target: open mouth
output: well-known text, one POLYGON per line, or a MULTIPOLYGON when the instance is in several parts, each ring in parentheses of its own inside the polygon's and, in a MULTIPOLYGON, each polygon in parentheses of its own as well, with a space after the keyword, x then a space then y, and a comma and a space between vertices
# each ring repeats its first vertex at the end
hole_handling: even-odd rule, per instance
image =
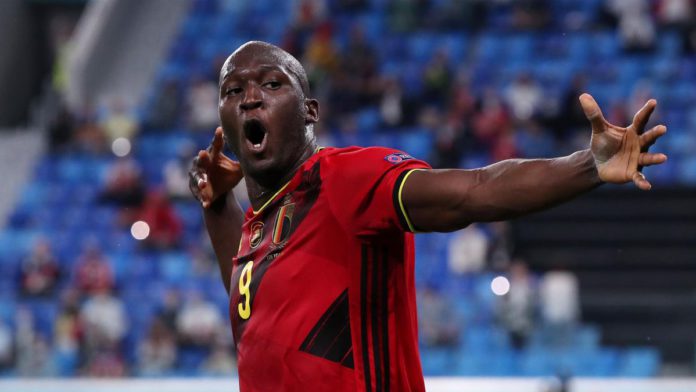
POLYGON ((261 122, 257 119, 251 119, 243 122, 243 131, 251 150, 255 152, 259 152, 264 149, 265 144, 267 131, 261 122))

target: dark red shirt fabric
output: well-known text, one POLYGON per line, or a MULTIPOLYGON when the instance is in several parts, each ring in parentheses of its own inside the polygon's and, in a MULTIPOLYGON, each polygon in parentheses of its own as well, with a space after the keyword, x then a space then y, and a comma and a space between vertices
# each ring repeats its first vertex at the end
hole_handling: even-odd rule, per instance
POLYGON ((424 383, 419 359, 415 295, 413 229, 401 205, 400 196, 402 184, 414 169, 428 168, 427 164, 398 151, 380 147, 366 148, 323 148, 307 160, 290 181, 258 211, 247 210, 238 254, 233 261, 230 314, 237 355, 240 387, 242 392, 269 391, 424 391, 424 383))

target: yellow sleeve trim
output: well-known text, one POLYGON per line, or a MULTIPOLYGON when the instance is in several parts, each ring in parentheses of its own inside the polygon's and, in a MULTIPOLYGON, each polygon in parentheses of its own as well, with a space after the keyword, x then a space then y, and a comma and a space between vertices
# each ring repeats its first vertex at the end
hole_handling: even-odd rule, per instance
POLYGON ((252 209, 253 214, 256 215, 263 211, 283 190, 290 184, 290 181, 289 181, 284 185, 269 198, 259 209, 260 210, 254 210, 252 209))
POLYGON ((416 233, 417 231, 413 225, 408 215, 402 200, 402 193, 404 185, 411 174, 416 171, 420 171, 425 169, 413 169, 408 171, 404 177, 399 185, 398 194, 398 200, 400 211, 406 222, 410 231, 416 233))

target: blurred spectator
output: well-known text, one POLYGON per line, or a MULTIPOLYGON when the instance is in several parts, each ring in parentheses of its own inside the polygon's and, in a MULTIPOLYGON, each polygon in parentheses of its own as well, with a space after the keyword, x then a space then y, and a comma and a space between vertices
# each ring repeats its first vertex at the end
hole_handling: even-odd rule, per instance
POLYGON ((685 54, 693 53, 696 48, 696 4, 691 0, 657 0, 656 13, 657 19, 661 27, 674 31, 679 34, 682 41, 682 49, 685 54))
POLYGON ((450 95, 448 105, 448 117, 458 118, 461 121, 469 121, 476 109, 476 98, 472 92, 469 77, 465 72, 460 72, 455 83, 455 86, 450 95))
POLYGON ((692 0, 656 0, 656 16, 661 26, 679 31, 683 30, 686 27, 693 22, 694 12, 694 5, 692 0))
POLYGON ((69 146, 73 138, 74 120, 70 111, 65 105, 61 105, 56 116, 51 121, 48 127, 48 143, 49 147, 52 152, 61 152, 65 150, 67 146, 69 146))
POLYGON ((126 376, 126 365, 123 356, 117 348, 113 346, 109 346, 100 349, 99 351, 93 353, 88 360, 84 369, 84 375, 89 377, 104 378, 117 378, 126 376))
POLYGON ((219 332, 210 354, 201 366, 202 373, 209 376, 228 376, 236 374, 237 363, 233 354, 234 350, 232 346, 232 337, 229 329, 219 332))
POLYGON ((39 239, 33 246, 30 254, 22 261, 21 270, 21 287, 23 295, 32 296, 48 296, 53 293, 61 273, 59 264, 51 249, 50 244, 47 239, 39 239))
POLYGON ((109 263, 103 255, 99 246, 96 242, 91 241, 86 243, 82 254, 77 261, 75 269, 75 286, 83 295, 96 293, 111 289, 114 285, 114 278, 112 270, 109 263))
POLYGON ((39 377, 52 377, 56 375, 56 370, 52 358, 50 344, 44 335, 40 334, 34 334, 25 350, 21 350, 21 355, 18 356, 17 369, 20 376, 32 378, 39 377))
POLYGON ((488 237, 478 224, 473 224, 462 230, 457 231, 450 239, 448 249, 448 261, 449 271, 455 275, 460 275, 468 273, 473 273, 481 271, 485 267, 489 243, 488 237))
POLYGON ((451 84, 452 86, 453 77, 448 54, 446 50, 440 49, 435 52, 433 56, 426 65, 423 72, 423 91, 421 99, 425 102, 432 103, 436 103, 442 105, 449 94, 451 84))
POLYGON ((648 0, 607 0, 607 10, 618 22, 619 35, 621 39, 624 49, 629 52, 638 52, 650 50, 654 47, 655 43, 656 35, 654 23, 650 14, 650 5, 648 0))
POLYGON ((335 112, 347 113, 365 106, 378 104, 380 98, 382 94, 382 88, 377 70, 377 59, 373 45, 366 38, 364 32, 359 25, 354 25, 350 32, 349 39, 342 54, 339 70, 333 80, 332 89, 331 106, 335 112))
POLYGON ((235 374, 237 366, 236 361, 231 353, 232 348, 225 346, 215 345, 211 353, 202 365, 201 369, 203 374, 209 376, 229 376, 235 374))
POLYGON ((531 120, 534 115, 537 114, 542 103, 543 93, 542 89, 530 73, 520 73, 508 88, 505 93, 506 102, 516 122, 525 122, 531 120))
POLYGON ((542 278, 540 286, 540 293, 541 313, 544 326, 547 332, 546 335, 549 339, 552 346, 561 347, 570 344, 580 316, 579 293, 579 286, 577 278, 572 272, 556 270, 547 272, 542 278))
POLYGON ((79 121, 74 131, 75 133, 73 143, 74 147, 77 152, 93 155, 103 155, 108 153, 109 149, 105 134, 100 125, 91 118, 88 118, 84 121, 79 121))
POLYGON ((148 195, 140 213, 138 219, 147 223, 150 229, 149 235, 143 241, 146 246, 158 249, 165 249, 172 248, 177 246, 182 233, 182 225, 181 220, 164 194, 159 191, 152 191, 148 195))
POLYGON ((447 31, 464 29, 474 31, 479 30, 484 24, 486 20, 486 13, 487 9, 485 0, 468 0, 466 1, 456 0, 433 1, 429 11, 425 17, 426 25, 429 29, 447 30, 447 31))
POLYGON ((180 148, 177 156, 166 162, 163 169, 163 176, 168 198, 179 200, 188 200, 192 197, 189 188, 189 182, 188 169, 191 163, 191 157, 195 156, 196 150, 193 143, 185 143, 180 148))
POLYGON ((491 232, 491 238, 489 248, 489 253, 488 258, 490 266, 494 269, 501 269, 509 264, 513 248, 512 243, 513 243, 510 223, 506 221, 500 222, 492 222, 487 224, 487 226, 491 232))
POLYGON ((458 343, 460 334, 463 328, 456 316, 452 310, 452 306, 442 294, 431 284, 420 289, 417 301, 419 324, 418 332, 420 340, 425 346, 432 347, 453 347, 458 343))
POLYGON ((84 323, 84 335, 87 352, 87 358, 91 359, 97 354, 111 349, 118 350, 118 346, 128 330, 128 319, 123 302, 121 299, 113 295, 110 289, 104 288, 90 295, 82 305, 80 312, 81 317, 84 323))
POLYGON ((304 54, 303 59, 304 66, 310 83, 313 88, 313 93, 320 96, 325 93, 321 90, 326 87, 331 76, 336 72, 340 59, 340 53, 338 49, 332 41, 332 25, 327 22, 320 25, 314 32, 308 41, 304 54))
POLYGON ((428 14, 430 4, 430 0, 390 0, 388 3, 388 11, 390 27, 393 31, 400 32, 407 32, 412 31, 419 25, 422 20, 422 16, 428 14))
POLYGON ((37 333, 34 328, 34 318, 31 312, 28 308, 20 307, 17 312, 15 319, 16 341, 16 369, 19 376, 24 377, 46 377, 55 375, 55 369, 51 360, 50 346, 45 336, 37 333))
POLYGON ((177 320, 181 307, 181 300, 179 291, 173 289, 169 289, 164 294, 162 302, 157 312, 158 317, 170 331, 177 331, 177 320))
POLYGON ((60 308, 54 324, 54 349, 60 375, 73 375, 76 368, 79 355, 80 343, 83 338, 83 330, 79 312, 80 304, 80 300, 79 291, 72 289, 67 289, 61 293, 60 302, 60 308))
POLYGON ((526 263, 522 260, 517 259, 511 264, 508 271, 510 284, 510 290, 506 295, 499 297, 497 312, 499 320, 510 336, 513 346, 517 349, 525 347, 528 338, 534 327, 534 317, 537 298, 537 289, 535 281, 529 271, 526 263))
POLYGON ((467 129, 464 129, 462 121, 458 118, 453 116, 448 116, 446 120, 441 125, 436 128, 435 135, 435 141, 429 161, 434 168, 447 168, 458 167, 463 156, 466 145, 466 139, 469 133, 467 129))
POLYGON ((564 92, 560 105, 560 109, 558 113, 556 124, 553 128, 557 140, 562 141, 570 139, 572 135, 579 131, 586 132, 589 124, 579 102, 579 96, 587 90, 585 78, 582 74, 576 74, 573 78, 569 86, 564 92))
POLYGON ((207 245, 201 245, 200 243, 194 242, 187 247, 188 255, 190 256, 192 265, 192 271, 195 277, 209 277, 213 278, 217 277, 219 273, 216 258, 209 241, 206 241, 207 245))
POLYGON ((176 360, 177 353, 176 342, 173 331, 169 329, 161 319, 155 317, 152 321, 147 335, 138 347, 138 366, 139 374, 145 376, 158 376, 167 375, 174 367, 176 360))
POLYGON ((123 100, 119 98, 112 99, 112 101, 104 117, 101 122, 101 126, 108 139, 109 143, 113 142, 116 138, 125 138, 131 141, 137 133, 139 129, 138 121, 132 111, 123 100))
POLYGON ((0 319, 0 372, 4 371, 12 366, 14 362, 14 351, 13 336, 12 331, 8 325, 3 321, 5 320, 0 319))
POLYGON ((218 109, 218 96, 219 92, 217 83, 213 82, 212 80, 196 79, 192 83, 189 89, 188 102, 188 125, 193 131, 207 132, 212 133, 219 124, 218 109))
POLYGON ((398 80, 394 78, 389 78, 385 80, 385 87, 380 102, 380 111, 382 126, 387 127, 397 127, 401 125, 404 119, 404 98, 401 86, 398 80))
POLYGON ((517 0, 512 2, 513 8, 512 23, 515 28, 525 30, 540 29, 546 27, 550 20, 549 9, 550 11, 550 5, 547 0, 517 0))
POLYGON ((122 207, 139 207, 143 202, 145 195, 145 186, 141 174, 141 168, 135 160, 128 158, 118 159, 108 169, 104 186, 99 196, 99 201, 105 203, 110 203, 122 207))
MULTIPOLYGON (((155 91, 155 95, 152 106, 149 111, 149 115, 146 121, 148 127, 161 130, 167 130, 176 127, 179 123, 183 105, 183 99, 181 89, 178 81, 174 79, 165 81, 155 91)), ((215 109, 218 106, 214 105, 215 109)))
POLYGON ((224 327, 223 320, 219 309, 212 303, 204 299, 200 292, 192 291, 180 311, 177 318, 177 330, 181 342, 185 345, 189 345, 201 347, 210 347, 212 344, 217 333, 224 327))
POLYGON ((293 26, 300 31, 307 31, 312 29, 319 23, 325 19, 327 11, 327 0, 294 0, 293 19, 293 26))
MULTIPOLYGON (((483 94, 480 104, 480 109, 475 115, 472 122, 473 132, 478 145, 476 149, 481 148, 491 155, 498 144, 511 129, 510 115, 496 91, 492 89, 486 89, 483 94)), ((500 155, 495 157, 496 160, 503 157, 500 155)))

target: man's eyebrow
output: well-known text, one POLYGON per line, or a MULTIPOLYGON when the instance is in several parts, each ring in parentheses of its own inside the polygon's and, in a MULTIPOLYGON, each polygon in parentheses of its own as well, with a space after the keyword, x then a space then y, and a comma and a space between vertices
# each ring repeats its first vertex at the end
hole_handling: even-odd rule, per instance
MULTIPOLYGON (((279 72, 283 72, 284 70, 283 68, 277 65, 269 64, 263 64, 256 67, 262 70, 264 72, 275 71, 279 72)), ((234 74, 237 69, 236 67, 232 67, 228 69, 227 69, 222 75, 220 79, 220 83, 224 82, 227 78, 234 74)))

